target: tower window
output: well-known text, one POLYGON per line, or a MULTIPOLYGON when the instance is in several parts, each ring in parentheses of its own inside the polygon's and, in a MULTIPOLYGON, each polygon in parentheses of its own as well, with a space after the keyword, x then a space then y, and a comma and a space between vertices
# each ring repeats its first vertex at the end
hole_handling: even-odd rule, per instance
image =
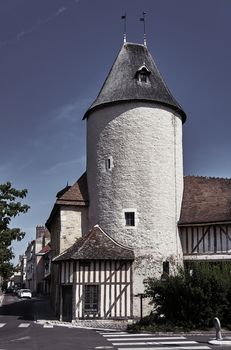
POLYGON ((163 264, 163 274, 167 275, 168 277, 169 273, 169 262, 168 261, 164 261, 163 264))
POLYGON ((125 215, 125 226, 135 226, 135 212, 126 212, 124 213, 125 215))
POLYGON ((106 171, 111 171, 113 167, 113 159, 111 156, 109 157, 105 160, 105 165, 106 171))

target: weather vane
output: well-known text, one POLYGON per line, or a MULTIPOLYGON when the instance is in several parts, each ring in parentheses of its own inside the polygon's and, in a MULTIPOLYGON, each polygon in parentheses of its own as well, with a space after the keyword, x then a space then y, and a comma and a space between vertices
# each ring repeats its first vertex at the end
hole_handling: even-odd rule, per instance
POLYGON ((145 18, 146 12, 144 12, 142 13, 143 17, 139 18, 141 19, 139 20, 143 22, 144 34, 144 45, 147 46, 146 33, 145 22, 145 18))
POLYGON ((121 19, 125 20, 124 21, 124 29, 123 40, 125 44, 127 40, 126 35, 126 12, 125 14, 121 16, 121 19))

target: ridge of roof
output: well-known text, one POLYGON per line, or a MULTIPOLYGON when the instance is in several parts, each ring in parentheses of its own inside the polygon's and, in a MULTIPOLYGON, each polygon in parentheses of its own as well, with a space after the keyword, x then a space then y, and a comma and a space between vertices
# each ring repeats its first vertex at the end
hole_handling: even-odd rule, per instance
POLYGON ((184 175, 184 178, 193 178, 197 179, 212 180, 230 181, 231 179, 231 178, 218 177, 212 176, 211 176, 195 175, 184 175))
POLYGON ((171 94, 158 69, 150 53, 145 45, 129 43, 124 43, 121 48, 97 97, 85 114, 83 118, 84 120, 94 110, 108 104, 125 102, 126 101, 145 101, 154 102, 161 105, 166 106, 175 110, 181 115, 183 123, 186 119, 186 115, 182 108, 171 94), (138 70, 144 63, 150 72, 148 84, 143 84, 137 81, 135 77, 138 70))

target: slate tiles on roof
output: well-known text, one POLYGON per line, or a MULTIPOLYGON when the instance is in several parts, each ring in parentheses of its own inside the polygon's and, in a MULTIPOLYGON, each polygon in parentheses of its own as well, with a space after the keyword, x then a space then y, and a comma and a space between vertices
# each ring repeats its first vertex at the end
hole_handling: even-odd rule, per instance
POLYGON ((146 46, 137 44, 125 43, 122 47, 109 73, 97 98, 85 114, 84 118, 88 116, 91 111, 100 106, 105 104, 126 101, 133 101, 135 100, 155 102, 174 109, 178 111, 181 116, 183 121, 185 121, 186 116, 180 105, 177 102, 171 94, 155 64, 153 59, 146 46), (148 76, 148 83, 143 83, 138 82, 136 77, 138 69, 144 65, 145 65, 150 73, 148 76))
POLYGON ((186 176, 184 179, 184 189, 182 206, 180 220, 179 224, 202 223, 210 223, 231 221, 231 179, 186 176))
POLYGON ((82 237, 77 240, 76 243, 60 255, 53 259, 54 262, 59 262, 67 260, 134 260, 134 254, 133 250, 124 246, 120 244, 115 241, 103 231, 100 227, 96 225, 89 233, 82 237))

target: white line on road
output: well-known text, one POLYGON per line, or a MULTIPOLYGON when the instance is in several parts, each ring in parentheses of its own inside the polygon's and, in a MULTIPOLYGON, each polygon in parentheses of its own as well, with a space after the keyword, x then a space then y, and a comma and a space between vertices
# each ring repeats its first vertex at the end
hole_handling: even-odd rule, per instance
POLYGON ((108 338, 107 340, 112 342, 115 341, 144 341, 153 340, 157 340, 159 341, 169 339, 178 340, 187 339, 183 337, 182 338, 180 337, 173 338, 169 338, 161 337, 163 338, 151 337, 143 337, 139 338, 137 337, 135 338, 108 338))
MULTIPOLYGON (((102 334, 104 337, 110 336, 111 337, 135 337, 146 336, 150 336, 153 334, 147 333, 134 333, 136 334, 131 333, 121 334, 108 333, 104 335, 102 334)), ((185 337, 170 337, 174 339, 176 338, 179 339, 185 339, 185 337)), ((157 339, 165 338, 164 336, 162 337, 157 337, 157 339)))
POLYGON ((186 341, 182 342, 133 342, 129 343, 131 342, 112 343, 113 345, 118 346, 122 346, 127 345, 131 346, 138 345, 180 345, 198 344, 196 341, 186 341))
MULTIPOLYGON (((165 340, 163 339, 170 340, 182 340, 186 339, 186 337, 180 336, 168 336, 154 337, 153 338, 151 334, 144 335, 140 334, 129 334, 129 338, 121 338, 121 340, 127 340, 125 339, 131 340, 132 337, 136 337, 138 338, 133 338, 138 340, 142 339, 139 337, 143 337, 146 336, 146 338, 144 338, 141 340, 145 339, 152 338, 152 340, 165 340)), ((114 338, 114 334, 111 334, 107 337, 110 338, 114 338)), ((117 339, 116 337, 114 340, 116 341, 117 339)), ((118 340, 120 340, 119 337, 118 340)))
MULTIPOLYGON (((135 348, 135 350, 204 350, 211 349, 210 347, 206 346, 202 346, 198 345, 200 346, 190 346, 168 347, 152 347, 146 348, 148 347, 142 348, 135 348)), ((134 348, 118 348, 118 350, 134 350, 134 348)))
POLYGON ((4 327, 6 324, 7 323, 0 323, 0 328, 4 327))
POLYGON ((21 323, 21 325, 20 323, 18 327, 21 328, 26 328, 30 326, 30 323, 21 323))

